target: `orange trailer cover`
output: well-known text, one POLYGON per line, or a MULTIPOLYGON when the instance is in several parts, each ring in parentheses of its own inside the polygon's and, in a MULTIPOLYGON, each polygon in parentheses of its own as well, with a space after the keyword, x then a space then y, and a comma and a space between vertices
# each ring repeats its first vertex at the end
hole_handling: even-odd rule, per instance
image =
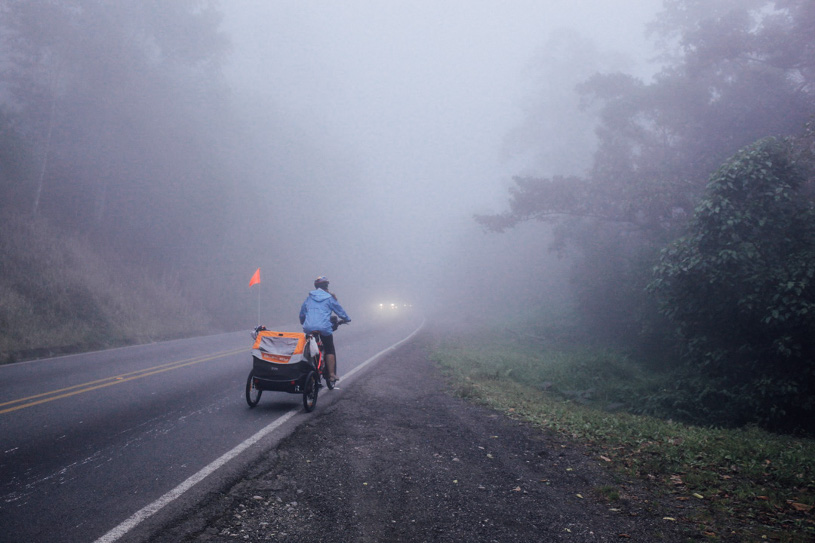
POLYGON ((258 332, 257 336, 253 345, 253 355, 257 358, 271 362, 285 364, 294 362, 298 362, 305 359, 304 353, 306 342, 306 335, 302 333, 263 330, 258 332))

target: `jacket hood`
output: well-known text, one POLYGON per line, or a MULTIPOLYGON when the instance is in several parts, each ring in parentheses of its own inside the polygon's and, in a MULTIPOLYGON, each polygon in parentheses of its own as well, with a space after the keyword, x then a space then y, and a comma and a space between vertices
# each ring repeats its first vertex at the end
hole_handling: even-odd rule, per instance
POLYGON ((310 291, 309 296, 317 301, 322 301, 328 298, 330 298, 333 296, 331 294, 321 289, 317 289, 310 291))

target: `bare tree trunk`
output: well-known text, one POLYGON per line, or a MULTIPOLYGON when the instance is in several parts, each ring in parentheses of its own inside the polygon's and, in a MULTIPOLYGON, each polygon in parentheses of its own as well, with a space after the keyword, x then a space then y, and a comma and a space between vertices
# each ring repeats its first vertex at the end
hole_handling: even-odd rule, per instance
POLYGON ((37 184, 37 188, 33 205, 33 215, 37 216, 39 212, 39 205, 44 184, 44 180, 50 155, 50 149, 56 114, 57 96, 57 88, 60 77, 59 72, 54 78, 51 90, 51 101, 46 136, 44 146, 42 162, 37 184))

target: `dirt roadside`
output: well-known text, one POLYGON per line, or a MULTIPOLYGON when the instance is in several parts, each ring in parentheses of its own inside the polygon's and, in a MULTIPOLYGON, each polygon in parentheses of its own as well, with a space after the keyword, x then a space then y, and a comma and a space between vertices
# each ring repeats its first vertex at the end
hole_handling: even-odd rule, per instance
POLYGON ((641 485, 616 479, 595 454, 517 421, 451 396, 436 366, 428 358, 428 337, 422 334, 383 359, 346 389, 334 392, 323 389, 320 395, 342 393, 341 399, 327 406, 318 405, 311 420, 297 429, 263 460, 251 467, 243 481, 208 499, 195 513, 162 530, 152 542, 310 541, 337 542, 433 542, 460 541, 495 542, 538 541, 603 542, 607 541, 678 542, 694 539, 682 521, 681 503, 655 500, 641 485), (619 499, 608 502, 602 489, 619 491, 619 499))

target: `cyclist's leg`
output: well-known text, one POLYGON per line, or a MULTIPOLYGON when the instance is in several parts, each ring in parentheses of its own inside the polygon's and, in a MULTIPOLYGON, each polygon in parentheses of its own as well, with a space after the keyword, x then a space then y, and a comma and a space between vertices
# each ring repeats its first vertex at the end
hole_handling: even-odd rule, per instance
POLYGON ((329 375, 329 379, 336 381, 338 378, 336 374, 336 354, 333 339, 333 335, 322 335, 322 339, 327 368, 329 375))
POLYGON ((335 381, 339 380, 336 374, 336 355, 326 355, 326 361, 328 370, 331 380, 335 381))

